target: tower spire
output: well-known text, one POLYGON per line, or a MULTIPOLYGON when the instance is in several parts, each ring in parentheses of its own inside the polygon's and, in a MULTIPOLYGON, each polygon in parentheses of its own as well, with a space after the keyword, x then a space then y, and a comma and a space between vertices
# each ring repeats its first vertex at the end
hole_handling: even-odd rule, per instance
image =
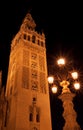
POLYGON ((29 29, 34 30, 36 26, 36 24, 31 15, 30 12, 28 12, 25 17, 22 23, 22 24, 21 28, 25 29, 29 29))

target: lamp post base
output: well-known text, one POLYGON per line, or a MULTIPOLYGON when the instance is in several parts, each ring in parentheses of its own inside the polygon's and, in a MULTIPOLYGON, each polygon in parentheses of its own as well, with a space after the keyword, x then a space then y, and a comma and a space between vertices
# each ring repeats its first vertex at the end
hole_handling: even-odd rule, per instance
POLYGON ((81 130, 81 129, 77 122, 76 121, 77 115, 73 108, 73 106, 74 106, 72 101, 75 96, 76 95, 70 92, 66 92, 68 93, 62 93, 59 97, 59 99, 61 99, 63 103, 64 113, 63 111, 63 116, 65 120, 65 124, 63 128, 63 130, 81 130))
POLYGON ((81 130, 81 129, 78 125, 74 126, 70 126, 66 125, 63 127, 63 130, 81 130))

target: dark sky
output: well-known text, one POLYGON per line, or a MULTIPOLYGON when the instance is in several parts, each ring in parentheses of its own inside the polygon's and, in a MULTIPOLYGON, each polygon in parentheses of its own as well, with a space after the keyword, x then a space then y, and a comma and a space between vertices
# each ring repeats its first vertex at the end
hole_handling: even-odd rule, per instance
MULTIPOLYGON (((0 1, 0 67, 3 71, 3 84, 5 84, 6 80, 8 66, 10 49, 11 40, 19 30, 19 28, 21 24, 23 19, 29 10, 31 12, 32 16, 35 21, 37 25, 37 28, 36 28, 38 32, 44 31, 46 37, 47 59, 51 58, 50 59, 62 54, 63 55, 74 61, 75 61, 75 68, 77 64, 77 68, 82 72, 83 72, 83 45, 83 28, 82 11, 83 13, 82 3, 71 2, 51 1, 39 0, 41 1, 35 0, 14 0, 8 1, 10 0, 4 1, 0 1)), ((55 95, 52 95, 51 99, 52 119, 53 125, 53 129, 62 130, 63 122, 64 122, 62 116, 62 108, 61 110, 62 105, 60 101, 57 99, 55 95)), ((82 129, 83 129, 83 100, 83 93, 81 92, 79 93, 75 99, 75 108, 78 114, 78 121, 82 129)), ((49 65, 49 61, 48 59, 48 63, 49 65)))

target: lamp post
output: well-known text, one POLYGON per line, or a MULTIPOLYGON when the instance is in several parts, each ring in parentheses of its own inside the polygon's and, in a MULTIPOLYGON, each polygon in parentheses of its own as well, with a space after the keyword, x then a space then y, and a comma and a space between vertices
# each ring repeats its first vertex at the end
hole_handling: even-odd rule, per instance
POLYGON ((57 64, 59 68, 58 68, 56 73, 55 76, 49 76, 48 78, 48 82, 51 86, 52 91, 53 93, 57 93, 58 89, 57 85, 58 87, 58 84, 61 88, 62 86, 62 90, 59 96, 58 96, 61 101, 63 102, 63 106, 64 110, 63 113, 63 117, 65 120, 65 124, 63 128, 63 130, 81 130, 80 126, 79 125, 76 120, 77 116, 77 115, 73 107, 74 107, 73 102, 72 103, 74 96, 75 98, 75 93, 72 92, 70 88, 72 85, 76 90, 80 89, 80 83, 78 81, 78 75, 77 71, 72 71, 70 72, 65 66, 65 59, 61 58, 58 61, 57 59, 57 64))

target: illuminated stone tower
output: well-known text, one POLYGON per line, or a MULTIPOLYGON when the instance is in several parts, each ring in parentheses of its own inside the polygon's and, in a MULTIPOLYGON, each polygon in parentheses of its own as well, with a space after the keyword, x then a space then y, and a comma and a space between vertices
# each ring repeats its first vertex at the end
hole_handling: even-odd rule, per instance
POLYGON ((28 13, 23 21, 18 33, 16 35, 12 41, 11 46, 11 50, 10 54, 9 63, 8 73, 6 90, 7 106, 7 112, 5 124, 7 130, 51 130, 51 119, 50 108, 49 91, 47 79, 47 69, 46 54, 45 41, 45 37, 44 33, 40 34, 35 31, 36 24, 32 18, 30 13, 28 13))

